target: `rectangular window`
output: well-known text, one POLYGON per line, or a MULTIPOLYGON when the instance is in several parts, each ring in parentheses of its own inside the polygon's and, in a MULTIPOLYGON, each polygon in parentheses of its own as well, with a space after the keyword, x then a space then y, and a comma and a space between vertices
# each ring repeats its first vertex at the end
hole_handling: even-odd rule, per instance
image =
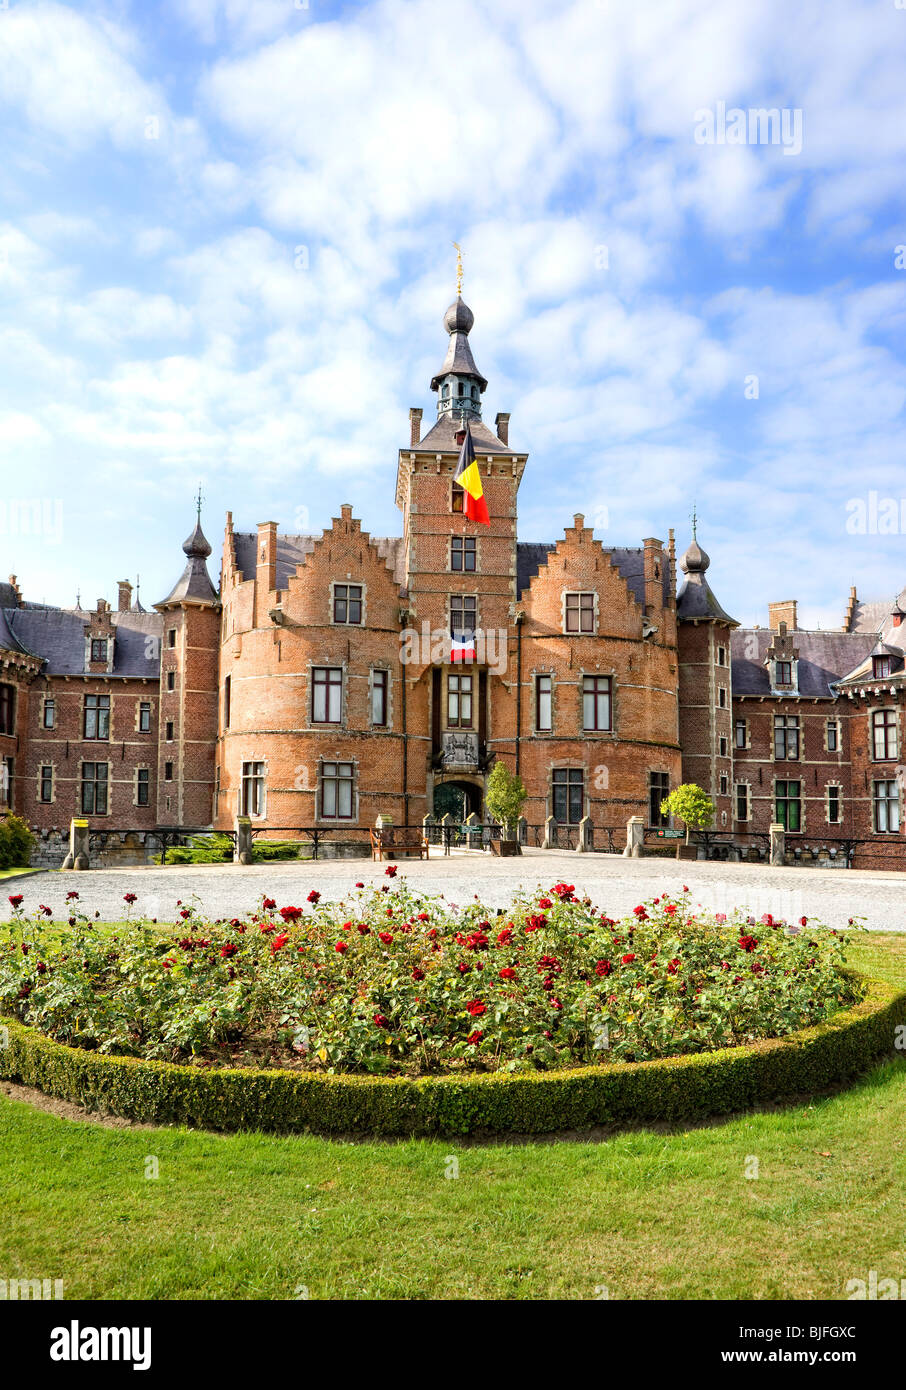
POLYGON ((169 648, 175 648, 176 642, 176 629, 172 628, 168 630, 168 644, 169 648))
POLYGON ((231 676, 227 675, 224 680, 223 697, 223 720, 225 729, 230 727, 231 711, 231 676))
POLYGON ((536 731, 541 732, 552 731, 552 677, 548 675, 539 675, 535 677, 536 691, 536 731))
POLYGON ((149 805, 150 788, 150 769, 139 768, 136 774, 136 803, 140 806, 145 806, 149 805))
POLYGON ((791 716, 781 715, 774 717, 774 756, 776 760, 799 759, 799 716, 791 716))
POLYGON ((721 737, 719 740, 719 756, 726 757, 728 746, 726 737, 721 737))
POLYGON ((342 705, 342 668, 317 668, 312 668, 312 722, 336 724, 341 723, 342 705))
POLYGON ((719 794, 725 797, 728 793, 728 779, 726 775, 722 774, 719 780, 719 794))
POLYGON ((108 658, 108 643, 106 638, 93 638, 91 641, 91 653, 90 660, 93 662, 106 662, 108 658))
POLYGON ((827 821, 831 824, 836 824, 840 822, 841 818, 841 789, 839 785, 831 784, 827 786, 827 821))
POLYGON ((242 762, 241 781, 240 815, 260 818, 264 813, 265 783, 265 764, 259 761, 242 762))
POLYGON ((447 678, 447 727, 471 728, 473 721, 473 675, 450 674, 447 678))
POLYGON ((0 764, 0 804, 5 808, 12 808, 13 798, 14 759, 10 757, 5 757, 0 764))
POLYGON ((463 513, 464 496, 462 487, 458 484, 454 482, 452 485, 451 509, 453 513, 463 513))
POLYGON ((52 696, 44 699, 42 722, 44 729, 53 729, 55 726, 55 700, 52 696))
POLYGON ((0 685, 0 734, 13 734, 15 730, 15 690, 12 685, 4 683, 0 685))
POLYGON ((594 633, 594 621, 595 593, 582 593, 566 593, 565 598, 565 629, 567 633, 594 633))
POLYGON ((87 762, 82 764, 81 797, 81 811, 83 815, 106 815, 108 810, 108 764, 99 762, 87 762))
POLYGON ((559 769, 552 770, 552 786, 553 816, 556 821, 563 824, 576 825, 582 820, 584 809, 584 774, 582 769, 565 768, 559 769))
POLYGON ((165 735, 166 741, 173 741, 174 733, 174 725, 173 721, 167 721, 165 725, 165 735))
POLYGON ((611 730, 611 677, 585 676, 583 680, 583 729, 589 731, 611 730))
POLYGON ((873 740, 873 756, 875 761, 889 761, 894 760, 898 757, 897 721, 896 710, 878 710, 873 713, 872 718, 873 740))
POLYGON ((744 749, 747 744, 747 724, 745 720, 737 720, 735 723, 735 746, 739 749, 744 749))
POLYGON ((53 766, 45 765, 40 768, 40 801, 43 803, 49 803, 53 801, 53 766))
POLYGON ((151 702, 142 701, 139 705, 139 731, 144 732, 149 732, 151 728, 151 702))
POLYGON ((451 570, 455 572, 475 572, 477 567, 476 539, 472 537, 464 537, 454 536, 451 540, 451 570))
POLYGON ((726 666, 726 649, 722 646, 718 646, 717 651, 717 664, 720 666, 726 666))
POLYGON ((828 751, 838 751, 839 747, 839 725, 836 719, 827 720, 826 727, 826 745, 828 751))
POLYGON ((737 821, 747 821, 749 818, 749 788, 747 783, 737 783, 735 791, 736 797, 736 817, 737 821))
POLYGON ((874 781, 874 828, 877 833, 898 833, 900 826, 899 803, 899 791, 896 781, 892 780, 874 781))
POLYGON ((664 772, 649 772, 649 827, 654 828, 661 828, 669 826, 669 816, 662 812, 661 803, 669 794, 669 774, 664 772))
POLYGON ((382 670, 372 671, 371 704, 371 720, 373 725, 381 727, 387 726, 389 701, 388 700, 389 672, 382 670))
MULTIPOLYGON (((164 763, 164 781, 173 781, 173 764, 170 760, 164 763)), ((169 806, 169 797, 168 799, 168 808, 169 806)))
POLYGON ((727 707, 726 688, 722 686, 718 690, 719 699, 718 701, 719 707, 723 709, 727 707))
POLYGON ((775 661, 775 682, 777 686, 792 686, 792 663, 789 661, 775 661))
POLYGON ((105 695, 87 695, 85 699, 83 731, 83 735, 86 740, 109 740, 110 697, 105 695))
POLYGON ((172 692, 175 688, 175 671, 167 671, 167 690, 172 692))
POLYGON ((883 655, 873 657, 873 678, 885 678, 891 676, 891 656, 883 655))
POLYGON ((362 586, 347 584, 335 584, 334 589, 333 620, 337 624, 360 625, 362 621, 362 586))
POLYGON ((777 781, 775 787, 775 797, 776 821, 789 831, 798 832, 801 827, 801 802, 800 791, 801 785, 799 781, 777 781))
POLYGON ((474 635, 477 624, 477 598, 473 596, 452 595, 450 599, 450 624, 452 637, 474 635))
POLYGON ((321 818, 326 819, 352 819, 354 814, 354 765, 350 762, 323 762, 321 766, 321 818))

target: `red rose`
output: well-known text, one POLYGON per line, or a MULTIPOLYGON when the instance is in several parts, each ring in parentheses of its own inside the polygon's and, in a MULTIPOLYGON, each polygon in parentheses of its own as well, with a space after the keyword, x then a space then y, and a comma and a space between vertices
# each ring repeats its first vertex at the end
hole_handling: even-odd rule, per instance
POLYGON ((264 911, 273 910, 276 906, 276 901, 275 899, 264 897, 262 906, 264 911))
POLYGON ((673 958, 668 964, 667 969, 667 973, 672 974, 676 974, 680 963, 679 958, 673 958))
POLYGON ((417 920, 422 921, 426 921, 430 920, 430 915, 426 912, 422 912, 417 915, 417 920))
POLYGON ((271 949, 272 953, 276 953, 280 949, 285 946, 288 940, 288 934, 284 933, 275 937, 271 944, 271 949))
POLYGON ((303 915, 303 909, 293 906, 285 906, 279 910, 279 914, 285 922, 297 922, 303 915))
POLYGON ((397 875, 397 866, 393 865, 389 865, 385 871, 385 876, 392 878, 397 875))
POLYGON ((468 1002, 466 1005, 467 1010, 473 1018, 479 1017, 486 1013, 486 1005, 477 999, 468 1002))
POLYGON ((744 951, 749 952, 753 951, 758 946, 758 941, 752 934, 745 934, 739 938, 739 945, 744 951))
POLYGON ((13 895, 10 895, 8 900, 13 907, 16 908, 22 903, 24 899, 22 894, 17 894, 13 895))
POLYGON ((484 1035, 483 1031, 479 1029, 474 1029, 468 1036, 467 1043, 478 1046, 484 1035))
POLYGON ((634 908, 633 911, 636 917, 641 921, 648 920, 648 916, 645 908, 642 904, 634 908))
POLYGON ((124 895, 124 900, 127 904, 131 904, 137 901, 137 894, 129 892, 124 895))
POLYGON ((636 959, 636 955, 633 953, 627 953, 621 957, 622 962, 625 966, 631 963, 636 959))
POLYGON ((539 908, 543 910, 550 909, 553 905, 552 901, 546 897, 539 900, 539 908))
POLYGON ((370 929, 366 923, 360 923, 357 925, 357 929, 360 934, 365 935, 370 934, 370 929))
POLYGON ((375 1013, 373 1017, 374 1022, 379 1028, 388 1029, 390 1028, 389 1020, 383 1015, 379 1013, 375 1013))
POLYGON ((423 970, 415 966, 412 971, 412 978, 417 981, 421 981, 425 978, 425 974, 423 970))
POLYGON ((320 893, 313 889, 309 894, 307 899, 309 903, 316 904, 320 899, 320 893))
POLYGON ((600 978, 605 978, 611 974, 613 969, 612 963, 609 960, 603 959, 597 962, 595 968, 596 973, 600 978))
POLYGON ((513 980, 517 978, 517 973, 515 969, 511 967, 506 967, 499 972, 499 977, 503 980, 513 980))
POLYGON ((227 943, 220 949, 220 956, 223 958, 229 958, 236 954, 238 947, 233 943, 227 943))
POLYGON ((341 940, 336 943, 334 948, 336 953, 345 953, 349 948, 347 942, 341 940))
POLYGON ((357 882, 354 886, 358 889, 360 889, 364 887, 364 883, 362 882, 357 882))

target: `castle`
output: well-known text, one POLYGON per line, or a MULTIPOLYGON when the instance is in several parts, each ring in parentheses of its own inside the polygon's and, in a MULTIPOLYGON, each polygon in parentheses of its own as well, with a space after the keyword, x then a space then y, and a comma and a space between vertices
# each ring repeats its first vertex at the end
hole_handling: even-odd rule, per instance
POLYGON ((410 409, 410 438, 398 457, 396 499, 403 517, 400 537, 371 537, 347 505, 320 536, 283 534, 272 520, 240 533, 226 517, 219 590, 211 580, 200 516, 184 546, 186 566, 171 592, 148 613, 121 581, 116 612, 102 599, 93 610, 54 608, 25 600, 13 577, 0 587, 0 791, 4 808, 23 816, 46 841, 81 816, 95 829, 151 831, 156 827, 232 828, 239 813, 265 831, 366 827, 386 813, 398 824, 418 825, 428 813, 483 816, 486 778, 497 757, 521 775, 528 792, 525 820, 574 827, 589 817, 599 848, 634 815, 662 828, 661 798, 683 780, 706 788, 716 805, 715 831, 746 847, 780 821, 790 844, 853 841, 856 863, 877 864, 877 848, 903 842, 902 775, 906 589, 888 603, 863 603, 853 588, 839 631, 800 630, 795 602, 771 603, 767 628, 743 629, 723 608, 708 583, 709 559, 695 536, 677 564, 673 535, 627 548, 601 545, 580 514, 553 543, 517 540, 517 494, 529 456, 510 442, 509 414, 484 422, 481 403, 487 387, 469 345, 474 315, 459 295, 444 315, 448 352, 432 383, 437 417, 423 435, 421 409, 410 409), (468 521, 454 476, 467 424, 474 444, 491 524, 468 521), (450 644, 464 635, 476 652, 469 660, 450 644))

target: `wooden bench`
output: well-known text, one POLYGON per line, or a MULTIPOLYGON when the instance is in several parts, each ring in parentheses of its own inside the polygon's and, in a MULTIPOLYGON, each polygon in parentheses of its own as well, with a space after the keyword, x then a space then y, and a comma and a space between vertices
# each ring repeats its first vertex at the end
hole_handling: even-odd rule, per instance
POLYGON ((429 859, 429 844, 426 836, 419 827, 393 827, 387 826, 379 830, 370 829, 372 860, 381 860, 386 857, 394 858, 401 854, 418 853, 419 858, 429 859))

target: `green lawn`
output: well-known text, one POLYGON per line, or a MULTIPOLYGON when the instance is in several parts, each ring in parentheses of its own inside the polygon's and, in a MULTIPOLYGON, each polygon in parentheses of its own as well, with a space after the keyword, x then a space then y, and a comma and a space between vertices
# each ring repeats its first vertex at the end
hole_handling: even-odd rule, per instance
MULTIPOLYGON (((611 1298, 842 1298, 849 1278, 906 1276, 906 1072, 900 1058, 879 1066, 849 1092, 686 1131, 621 1133, 603 1142, 469 1146, 451 1140, 345 1144, 310 1138, 224 1137, 178 1130, 117 1129, 61 1120, 0 1095, 0 1143, 4 1218, 0 1230, 0 1277, 63 1277, 67 1298, 294 1298, 303 1285, 312 1298, 595 1298, 606 1285, 611 1298), (156 1181, 144 1177, 149 1155, 160 1164, 156 1181), (458 1160, 459 1177, 445 1178, 452 1155, 458 1160), (758 1160, 758 1178, 744 1176, 752 1157, 758 1160)), ((906 936, 871 936, 853 954, 854 963, 878 976, 906 986, 906 936)))
POLYGON ((38 869, 25 866, 0 869, 0 881, 13 877, 29 876, 42 871, 38 869))

